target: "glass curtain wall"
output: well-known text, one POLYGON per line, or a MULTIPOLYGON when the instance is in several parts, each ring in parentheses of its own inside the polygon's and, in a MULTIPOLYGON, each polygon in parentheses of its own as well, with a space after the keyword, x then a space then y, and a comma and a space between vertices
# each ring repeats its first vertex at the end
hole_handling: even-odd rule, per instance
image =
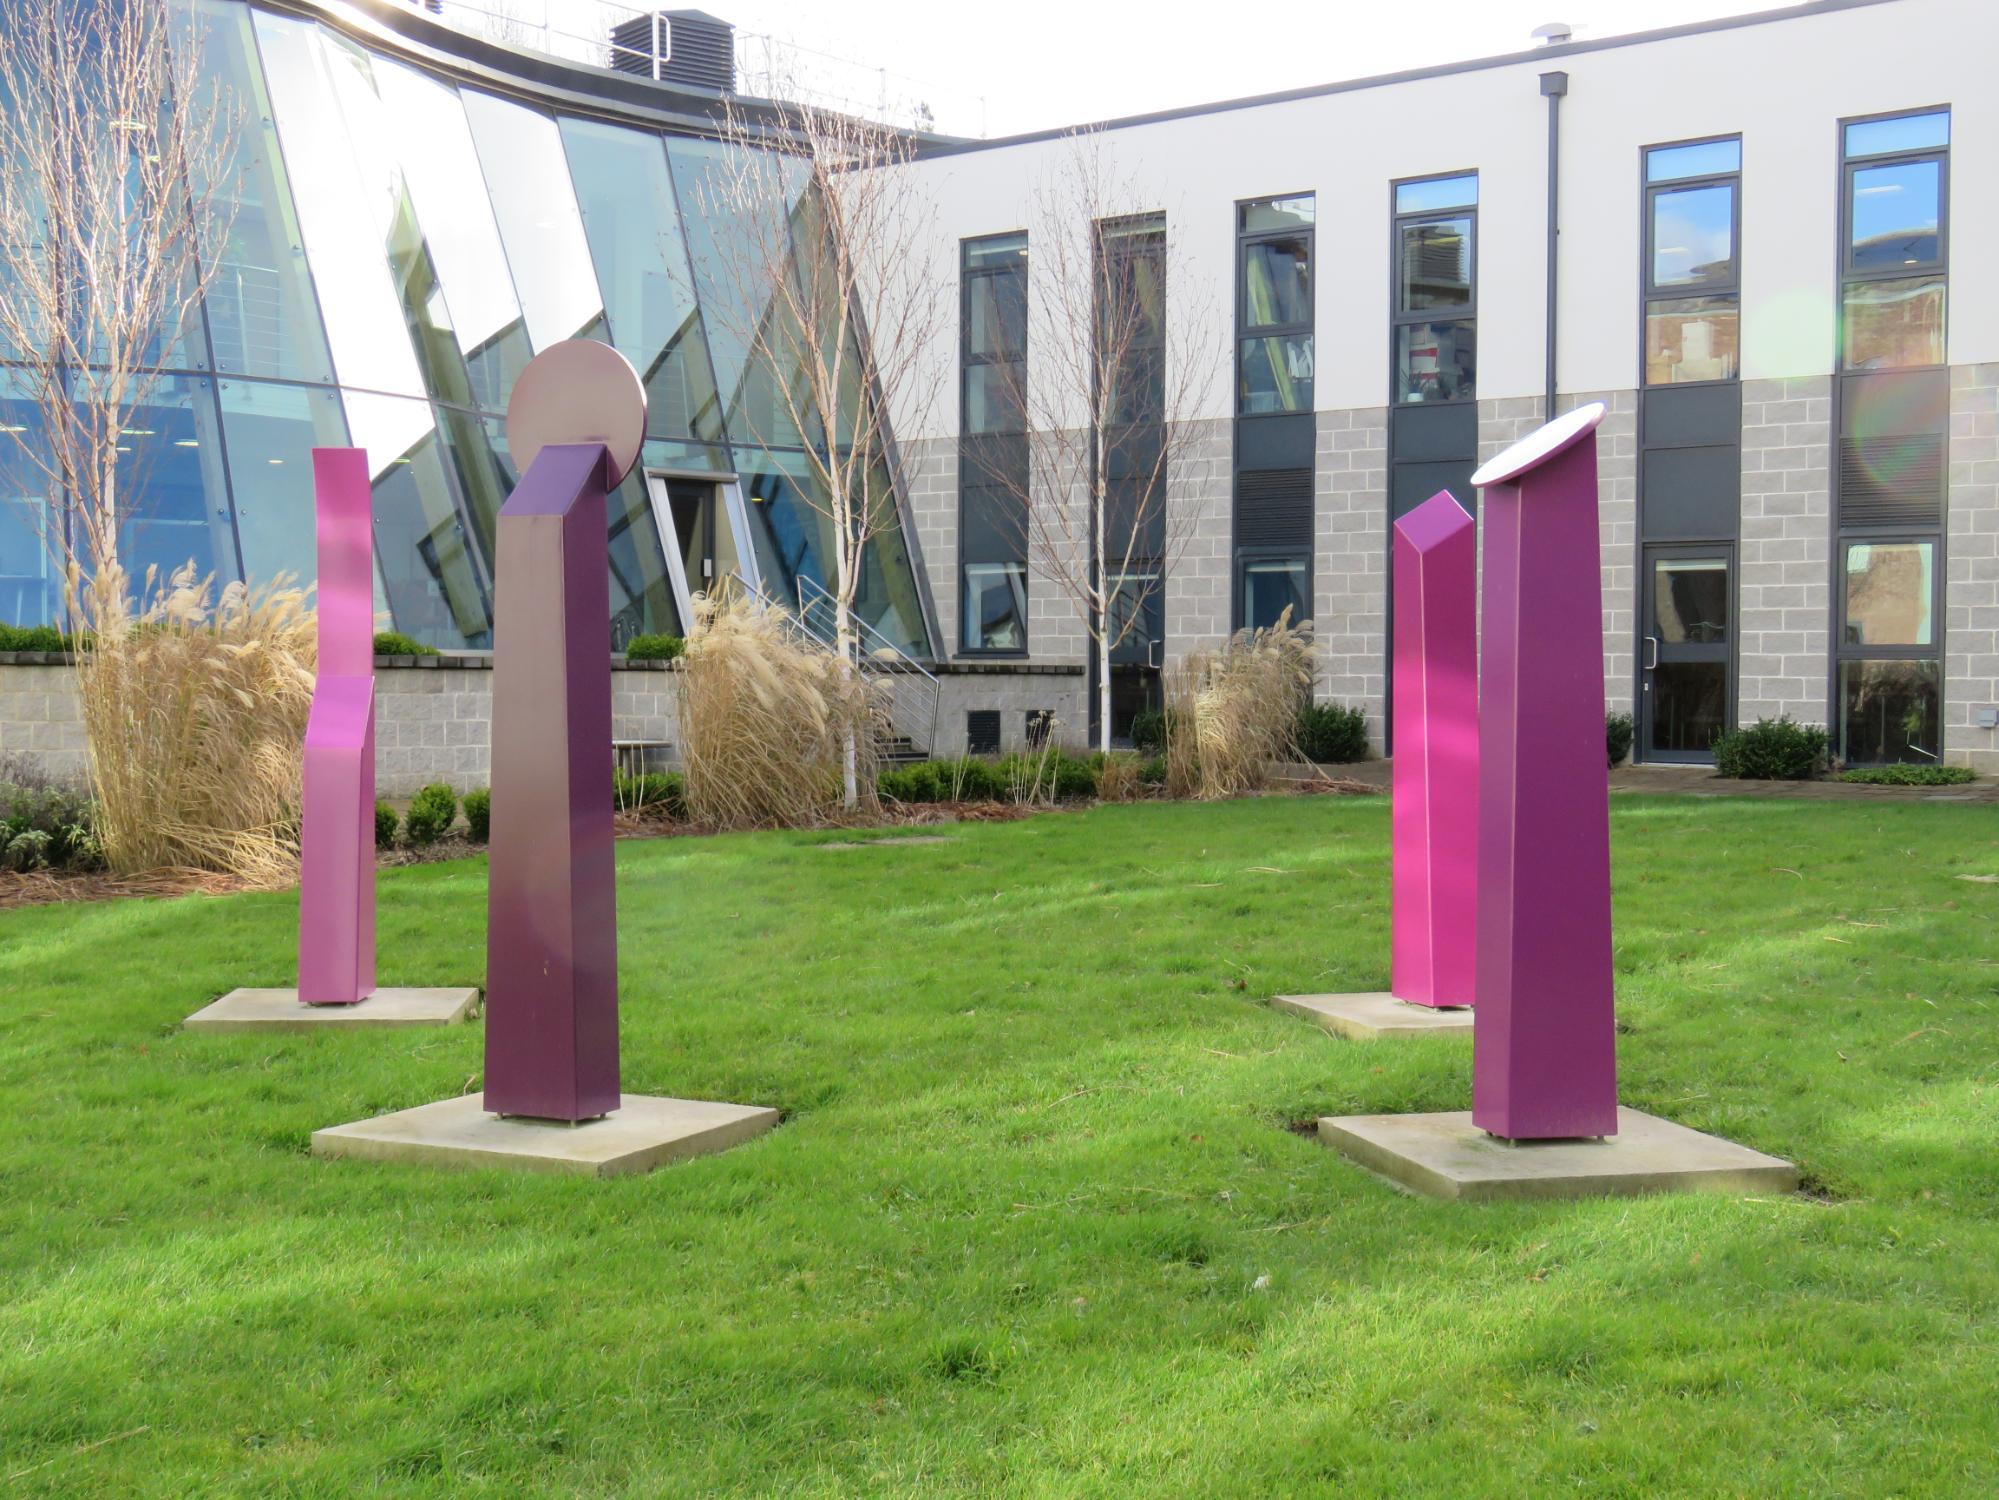
MULTIPOLYGON (((217 270, 201 318, 120 445, 121 493, 138 494, 127 538, 133 560, 167 569, 190 560, 222 582, 314 573, 310 448, 349 444, 367 449, 374 487, 378 621, 444 649, 489 647, 496 515, 515 478, 504 444, 504 407, 516 376, 536 351, 573 336, 608 340, 633 360, 650 392, 648 463, 762 477, 767 494, 752 508, 759 550, 797 553, 795 568, 832 587, 799 441, 769 445, 745 404, 757 394, 744 350, 703 317, 703 298, 728 295, 722 279, 704 280, 688 246, 722 246, 730 230, 676 192, 668 145, 700 191, 726 161, 721 144, 556 114, 466 88, 361 45, 332 26, 228 0, 189 0, 190 24, 180 35, 241 123, 223 160, 189 164, 193 189, 221 200, 223 230, 201 249, 217 270)), ((39 536, 50 509, 16 442, 40 423, 18 379, 0 371, 0 620, 53 619, 61 603, 39 536)), ((613 638, 680 629, 656 516, 640 473, 613 495, 610 519, 613 638)), ((861 580, 861 616, 907 649, 928 655, 927 629, 900 529, 877 541, 861 580)), ((806 177, 798 163, 769 157, 793 213, 806 177)))

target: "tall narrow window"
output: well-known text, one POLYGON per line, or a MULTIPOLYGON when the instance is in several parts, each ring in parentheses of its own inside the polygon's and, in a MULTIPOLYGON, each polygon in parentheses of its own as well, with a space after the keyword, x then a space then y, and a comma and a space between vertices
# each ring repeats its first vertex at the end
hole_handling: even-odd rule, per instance
POLYGON ((1949 399, 1946 330, 1949 111, 1849 121, 1842 126, 1841 349, 1836 408, 1834 592, 1835 660, 1832 684, 1839 756, 1848 762, 1935 761, 1941 753, 1942 658, 1940 648, 1949 399))
POLYGON ((1294 624, 1312 615, 1310 569, 1314 400, 1314 196, 1305 194, 1238 203, 1237 402, 1234 489, 1235 572, 1233 590, 1237 626, 1274 624, 1272 577, 1284 580, 1294 624))
POLYGON ((1645 383, 1651 385, 1736 379, 1739 362, 1738 216, 1741 154, 1739 137, 1649 149, 1645 154, 1645 383))
POLYGON ((1478 179, 1476 173, 1398 183, 1395 188, 1394 401, 1399 404, 1466 401, 1475 397, 1476 348, 1475 237, 1478 179))
POLYGON ((962 652, 1020 654, 1028 649, 1028 574, 1025 557, 1026 537, 1021 505, 1027 470, 1027 449, 1020 398, 1027 354, 1027 294, 1028 240, 1024 232, 964 241, 961 253, 961 382, 959 551, 960 555, 960 645, 962 652))

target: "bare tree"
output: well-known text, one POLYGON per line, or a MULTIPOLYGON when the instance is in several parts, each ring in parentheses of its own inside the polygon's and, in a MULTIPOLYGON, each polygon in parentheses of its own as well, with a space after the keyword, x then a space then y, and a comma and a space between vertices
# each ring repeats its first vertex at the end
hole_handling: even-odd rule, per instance
MULTIPOLYGON (((928 242, 936 210, 910 168, 914 140, 894 127, 784 101, 750 111, 732 101, 720 125, 725 149, 694 195, 698 207, 726 225, 715 235, 717 263, 701 269, 726 292, 704 300, 704 314, 748 352, 736 391, 724 391, 731 417, 765 447, 804 449, 810 482, 800 497, 822 516, 833 565, 836 649, 851 668, 858 652, 853 610, 868 545, 896 523, 895 495, 886 477, 891 444, 888 413, 922 431, 935 393, 924 368, 945 325, 946 296, 927 256, 909 251, 928 242)), ((857 800, 856 758, 849 744, 844 780, 847 805, 857 800)))
POLYGON ((39 433, 11 423, 8 430, 26 464, 47 486, 44 542, 68 584, 72 617, 83 611, 81 579, 96 579, 99 603, 122 619, 126 601, 119 567, 119 534, 132 509, 120 495, 121 450, 181 339, 197 326, 200 302, 218 269, 201 251, 225 238, 232 195, 213 190, 218 164, 228 161, 233 113, 201 82, 192 8, 167 0, 80 4, 72 0, 7 0, 0 24, 0 355, 21 362, 16 384, 40 418, 39 433))
POLYGON ((1071 601, 1095 656, 1100 749, 1111 748, 1111 653, 1140 631, 1198 530, 1199 496, 1173 482, 1188 456, 1200 410, 1223 358, 1213 302, 1188 276, 1175 282, 1167 318, 1167 221, 1133 176, 1116 165, 1100 130, 1077 130, 1032 193, 1029 228, 1032 267, 1025 307, 1014 311, 1028 357, 989 365, 1009 416, 997 425, 1019 427, 1025 438, 1024 456, 996 442, 978 467, 980 479, 1008 504, 1032 573, 1054 584, 1071 601))

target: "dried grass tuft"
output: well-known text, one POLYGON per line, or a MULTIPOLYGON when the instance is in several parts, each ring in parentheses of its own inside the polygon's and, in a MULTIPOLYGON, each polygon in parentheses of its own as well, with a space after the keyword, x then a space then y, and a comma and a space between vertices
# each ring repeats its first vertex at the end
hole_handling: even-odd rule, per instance
POLYGON ((1170 796, 1215 800, 1264 788, 1277 764, 1297 758, 1296 727, 1300 702, 1310 691, 1314 650, 1310 622, 1293 627, 1287 610, 1276 625, 1265 629, 1239 632, 1220 650, 1191 653, 1166 682, 1167 786, 1170 796))
POLYGON ((740 591, 695 597, 695 619, 677 675, 687 811, 693 822, 719 829, 808 826, 841 813, 846 747, 853 745, 860 799, 872 807, 877 770, 874 729, 877 693, 852 665, 801 629, 780 606, 740 591))
POLYGON ((77 680, 86 736, 89 773, 106 863, 116 875, 164 869, 217 872, 260 887, 279 887, 297 880, 303 741, 314 679, 317 631, 306 593, 283 578, 253 590, 232 582, 211 606, 209 579, 196 577, 191 563, 163 582, 149 569, 136 616, 132 613, 125 574, 110 566, 75 593, 93 640, 77 657, 77 680))

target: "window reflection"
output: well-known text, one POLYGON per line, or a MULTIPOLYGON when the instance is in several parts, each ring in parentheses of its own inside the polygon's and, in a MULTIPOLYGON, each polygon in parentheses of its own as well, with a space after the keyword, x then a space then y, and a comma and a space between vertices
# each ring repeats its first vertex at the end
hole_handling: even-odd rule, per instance
POLYGON ((119 498, 119 561, 130 579, 135 596, 145 589, 148 568, 157 570, 160 581, 191 562, 197 576, 214 576, 217 588, 240 577, 233 535, 228 519, 213 381, 204 378, 170 376, 159 378, 145 405, 132 408, 116 440, 116 493, 119 498))
POLYGON ((1724 140, 1695 143, 1681 146, 1653 148, 1646 153, 1646 181, 1661 182, 1695 177, 1728 175, 1739 172, 1741 164, 1741 143, 1739 137, 1724 140))
POLYGON ((994 651, 1018 651, 1026 649, 1027 583, 1025 564, 1014 562, 974 563, 964 565, 963 638, 967 650, 994 651))
POLYGON ((1472 225, 1469 217, 1402 226, 1401 233, 1401 310, 1405 312, 1468 307, 1472 301, 1472 225))
POLYGON ((1928 542, 1852 543, 1846 547, 1844 639, 1846 645, 1928 646, 1934 643, 1933 573, 1934 544, 1928 542))
POLYGON ((50 503, 49 453, 43 437, 44 421, 21 372, 0 367, 0 622, 29 625, 57 622, 63 611, 62 586, 51 538, 45 532, 56 518, 57 508, 50 503))
POLYGON ((1840 757, 1851 765, 1905 761, 1927 763, 1939 760, 1939 664, 1933 660, 1850 660, 1839 663, 1841 720, 1840 725, 1840 757))
POLYGON ((1939 212, 1942 163, 1932 160, 1861 168, 1852 171, 1849 216, 1852 270, 1860 271, 1936 265, 1940 262, 1939 212))
POLYGON ((1242 569, 1242 624, 1244 628, 1263 629, 1275 626, 1289 609, 1288 624, 1295 627, 1312 617, 1307 598, 1309 567, 1304 558, 1245 560, 1242 569))
POLYGON ((1312 225, 1315 217, 1315 197, 1309 193, 1300 196, 1245 203, 1239 206, 1239 231, 1245 233, 1312 225))
POLYGON ((1646 380, 1649 384, 1735 379, 1739 367, 1739 316, 1735 297, 1726 297, 1649 301, 1646 311, 1646 380))
POLYGON ((314 446, 344 446, 348 438, 338 396, 333 391, 241 380, 224 380, 219 391, 237 533, 246 578, 255 585, 287 572, 308 583, 316 578, 316 542, 311 450, 314 446))
POLYGON ((1843 327, 1844 360, 1848 369, 1883 369, 1943 364, 1944 357, 1945 280, 1944 276, 1850 283, 1845 289, 1843 327))
POLYGON ((1478 174, 1471 173, 1452 177, 1430 179, 1399 183, 1395 190, 1395 214, 1400 215, 1460 207, 1474 207, 1478 201, 1478 174))
POLYGON ((1727 285, 1734 281, 1734 188, 1727 184, 1658 192, 1652 196, 1653 286, 1664 288, 1727 285))
POLYGON ((1652 635, 1667 644, 1726 644, 1729 630, 1729 565, 1724 558, 1658 558, 1654 563, 1652 635))
POLYGON ((567 117, 560 126, 613 343, 631 362, 648 389, 648 431, 667 437, 720 438, 722 421, 702 318, 694 300, 694 288, 660 136, 567 117))
POLYGON ((1240 410, 1245 414, 1305 411, 1312 408, 1314 373, 1313 338, 1310 334, 1245 340, 1242 345, 1240 410))
POLYGON ((1308 240, 1285 238, 1251 243, 1245 246, 1245 318, 1248 327, 1278 326, 1310 322, 1312 315, 1308 240))
POLYGON ((1470 399, 1475 395, 1476 323, 1469 321, 1405 324, 1397 327, 1397 399, 1405 404, 1470 399))

